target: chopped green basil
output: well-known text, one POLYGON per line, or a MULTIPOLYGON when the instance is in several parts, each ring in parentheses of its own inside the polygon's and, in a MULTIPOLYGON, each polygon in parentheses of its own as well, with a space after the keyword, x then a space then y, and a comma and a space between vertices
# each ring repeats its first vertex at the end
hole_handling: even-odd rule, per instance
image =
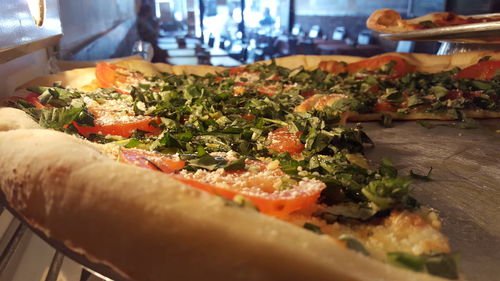
POLYGON ((304 222, 303 228, 304 228, 313 232, 317 234, 323 234, 323 232, 322 232, 320 227, 314 224, 306 222, 305 224, 304 222))
POLYGON ((363 244, 356 239, 346 235, 342 235, 338 238, 341 240, 345 242, 347 247, 362 254, 366 256, 367 256, 371 255, 369 253, 363 245, 363 244))
POLYGON ((412 270, 420 272, 424 272, 441 277, 455 280, 459 278, 457 265, 459 257, 455 254, 444 254, 422 255, 418 256, 401 252, 389 252, 387 256, 389 263, 412 270))

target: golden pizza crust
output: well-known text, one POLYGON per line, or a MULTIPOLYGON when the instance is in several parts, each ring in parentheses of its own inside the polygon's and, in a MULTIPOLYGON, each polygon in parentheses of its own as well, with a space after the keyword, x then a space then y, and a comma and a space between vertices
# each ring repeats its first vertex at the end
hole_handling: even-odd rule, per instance
MULTIPOLYGON (((415 71, 420 71, 434 73, 451 69, 455 67, 459 67, 463 68, 476 63, 483 57, 489 56, 493 59, 500 59, 500 52, 484 51, 472 51, 474 52, 460 53, 439 56, 427 54, 399 53, 388 53, 376 56, 374 57, 389 55, 397 56, 402 58, 415 67, 415 71)), ((94 90, 98 87, 95 81, 95 68, 82 68, 67 71, 57 74, 42 76, 22 85, 19 89, 31 86, 52 86, 55 82, 59 82, 64 86, 76 88, 82 90, 94 90)), ((227 68, 201 65, 199 66, 174 66, 162 63, 150 63, 134 57, 114 63, 120 66, 136 71, 140 71, 149 75, 154 75, 163 72, 178 74, 187 74, 204 75, 208 73, 214 73, 222 71, 227 68)), ((281 66, 291 68, 304 67, 304 69, 311 70, 317 68, 320 62, 325 61, 341 61, 349 63, 360 61, 367 58, 337 55, 323 56, 316 56, 296 55, 298 56, 285 57, 276 59, 276 63, 281 66)), ((455 116, 438 113, 420 113, 415 112, 407 114, 390 113, 394 120, 414 120, 421 119, 454 120, 455 116)), ((365 114, 349 113, 349 116, 343 115, 349 121, 373 121, 380 120, 381 113, 371 113, 365 114)), ((500 113, 483 110, 465 110, 466 116, 473 118, 500 118, 500 113)), ((270 63, 270 61, 265 61, 264 63, 270 63)))
POLYGON ((50 130, 19 129, 0 133, 0 175, 0 188, 10 206, 32 225, 46 234, 49 238, 64 242, 67 247, 84 255, 92 261, 106 264, 130 279, 152 281, 169 279, 176 280, 413 280, 444 280, 439 278, 398 268, 375 260, 343 247, 330 238, 261 214, 253 210, 228 205, 223 199, 184 185, 168 175, 116 162, 106 157, 97 150, 95 145, 68 135, 50 130))
MULTIPOLYGON (((422 71, 432 73, 451 69, 454 67, 465 67, 476 63, 482 58, 486 56, 490 56, 494 59, 500 59, 500 52, 484 51, 473 51, 471 52, 437 56, 438 55, 411 53, 388 53, 375 56, 393 55, 403 58, 416 67, 416 71, 422 71)), ((179 65, 174 66, 163 63, 151 63, 138 59, 133 58, 122 61, 116 62, 117 65, 133 70, 153 75, 162 72, 178 74, 188 74, 203 75, 207 73, 214 73, 223 71, 228 68, 202 65, 195 66, 179 65)), ((81 90, 86 85, 91 84, 95 77, 95 67, 87 67, 69 70, 58 74, 47 75, 36 78, 17 88, 25 88, 31 86, 51 86, 56 82, 60 82, 64 86, 73 87, 81 90)), ((337 55, 320 56, 318 55, 297 55, 288 57, 278 58, 275 60, 277 64, 284 67, 293 68, 303 67, 308 70, 316 69, 320 62, 329 60, 342 61, 349 63, 360 61, 367 58, 360 57, 337 55)), ((258 63, 270 63, 270 61, 264 61, 258 63)))
MULTIPOLYGON (((388 53, 376 56, 392 55, 400 57, 404 59, 410 64, 414 66, 416 71, 420 71, 434 73, 451 69, 455 67, 459 67, 463 68, 476 63, 483 57, 489 56, 493 59, 500 59, 500 52, 484 51, 472 51, 474 52, 460 53, 439 56, 427 54, 399 53, 388 53)), ((67 71, 57 74, 42 76, 27 83, 18 88, 25 88, 31 86, 52 86, 55 82, 59 82, 64 86, 76 88, 82 90, 94 90, 98 87, 95 81, 95 68, 82 68, 67 71)), ((222 71, 227 68, 199 65, 201 66, 174 66, 162 63, 150 63, 134 57, 114 63, 120 66, 133 70, 153 75, 163 72, 178 74, 187 74, 204 75, 208 73, 214 73, 222 71)), ((317 68, 320 62, 325 61, 341 61, 349 63, 360 61, 367 58, 337 55, 323 56, 314 56, 298 55, 296 56, 286 57, 275 59, 278 65, 290 68, 304 67, 305 69, 310 70, 317 68)), ((421 119, 454 120, 455 116, 438 113, 415 113, 403 114, 390 113, 394 120, 414 120, 421 119)), ((381 113, 371 113, 365 114, 349 113, 347 121, 373 121, 380 120, 381 113)), ((465 110, 466 116, 473 118, 500 118, 500 113, 483 110, 465 110)), ((264 63, 270 63, 270 61, 265 61, 264 63)))
MULTIPOLYGON (((408 32, 418 30, 422 30, 415 26, 422 22, 428 21, 433 22, 443 22, 454 23, 456 24, 461 21, 471 17, 471 16, 462 16, 451 12, 442 12, 430 13, 419 17, 408 19, 403 19, 399 13, 391 9, 386 8, 374 11, 369 17, 366 22, 367 27, 372 30, 383 33, 397 33, 408 32)), ((486 16, 473 16, 471 18, 486 18, 486 16)))

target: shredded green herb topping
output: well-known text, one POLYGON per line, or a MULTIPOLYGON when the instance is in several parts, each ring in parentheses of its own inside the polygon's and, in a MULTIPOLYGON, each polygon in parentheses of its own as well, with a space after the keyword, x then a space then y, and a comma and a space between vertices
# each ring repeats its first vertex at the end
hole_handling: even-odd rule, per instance
MULTIPOLYGON (((393 63, 376 72, 330 74, 319 69, 309 71, 301 67, 293 70, 278 66, 274 62, 268 65, 260 64, 249 65, 238 70, 245 75, 235 75, 233 70, 203 76, 165 74, 151 78, 134 87, 129 95, 120 94, 110 89, 103 89, 90 93, 64 88, 59 86, 31 88, 33 92, 40 94, 39 102, 46 107, 38 108, 21 98, 12 105, 22 109, 39 122, 44 127, 78 135, 77 126, 95 127, 96 118, 89 108, 89 100, 98 105, 113 101, 131 105, 134 116, 150 116, 159 121, 150 123, 159 129, 155 136, 139 129, 126 139, 92 133, 88 138, 97 142, 114 142, 127 148, 140 148, 166 154, 178 154, 186 163, 185 169, 189 171, 223 169, 228 171, 245 169, 245 160, 264 158, 279 162, 280 169, 294 180, 305 178, 317 179, 325 183, 326 187, 321 194, 319 203, 334 207, 317 216, 329 223, 342 218, 364 221, 394 209, 413 209, 419 206, 410 195, 410 179, 400 176, 389 159, 382 159, 378 169, 368 169, 351 160, 348 156, 363 152, 364 146, 374 144, 359 125, 351 128, 337 125, 343 112, 373 113, 376 103, 387 102, 397 109, 397 114, 406 114, 417 110, 425 112, 443 112, 455 115, 471 128, 472 120, 461 118, 463 109, 482 109, 499 112, 500 77, 496 76, 490 81, 453 78, 459 68, 435 74, 414 72, 397 79, 386 79, 393 63), (298 133, 303 149, 299 155, 270 149, 269 134, 281 128, 286 128, 289 133, 298 133), (306 112, 297 112, 293 110, 312 95, 328 96, 332 94, 342 95, 341 98, 319 110, 314 108, 306 112), (229 161, 224 158, 212 156, 213 152, 231 152, 238 156, 237 160, 229 161), (344 210, 341 206, 351 206, 344 210)), ((388 257, 393 263, 445 277, 455 278, 451 259, 446 256, 415 257, 399 253, 391 253, 388 257)), ((368 256, 362 244, 352 238, 343 237, 350 247, 368 256)), ((392 116, 383 114, 382 125, 391 127, 392 116)), ((411 172, 411 177, 430 181, 430 170, 426 176, 411 172)), ((305 228, 322 234, 320 227, 306 223, 305 228)), ((428 129, 437 125, 426 122, 419 122, 428 129)))

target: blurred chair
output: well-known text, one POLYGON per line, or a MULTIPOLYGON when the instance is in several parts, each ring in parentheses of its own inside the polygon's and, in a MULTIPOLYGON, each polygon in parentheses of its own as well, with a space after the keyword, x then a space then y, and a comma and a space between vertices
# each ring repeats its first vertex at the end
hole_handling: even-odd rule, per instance
POLYGON ((319 25, 313 25, 311 29, 308 34, 308 37, 312 39, 316 39, 320 37, 321 35, 321 29, 319 25))
POLYGON ((302 30, 302 28, 300 24, 294 24, 292 29, 291 31, 291 35, 294 36, 299 36, 302 30))
POLYGON ((333 40, 344 40, 346 37, 346 32, 345 27, 341 26, 343 27, 336 27, 334 30, 332 37, 333 40))
POLYGON ((372 32, 369 30, 362 30, 358 35, 357 40, 357 44, 362 45, 368 45, 372 43, 372 32))
POLYGON ((332 39, 323 41, 316 44, 316 53, 322 55, 327 55, 338 54, 340 49, 344 49, 348 47, 348 46, 345 41, 346 39, 346 31, 345 27, 341 26, 335 28, 333 33, 332 35, 332 39))
POLYGON ((357 37, 357 44, 355 49, 349 51, 352 52, 348 55, 352 55, 364 57, 370 57, 375 55, 380 54, 385 52, 384 48, 376 43, 373 37, 372 31, 368 30, 361 30, 357 37))
POLYGON ((413 51, 415 47, 415 42, 413 41, 399 41, 396 50, 396 52, 408 53, 413 52, 413 51))

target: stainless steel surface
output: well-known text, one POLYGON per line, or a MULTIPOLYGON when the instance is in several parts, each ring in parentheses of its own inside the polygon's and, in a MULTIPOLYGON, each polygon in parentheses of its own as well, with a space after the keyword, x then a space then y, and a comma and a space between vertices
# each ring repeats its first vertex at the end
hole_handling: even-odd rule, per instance
POLYGON ((472 51, 500 51, 500 44, 491 44, 469 43, 463 43, 445 42, 441 42, 440 48, 439 49, 436 54, 439 55, 446 55, 450 54, 467 52, 472 51))
POLYGON ((442 41, 464 43, 477 43, 500 44, 500 21, 496 22, 491 22, 470 24, 455 26, 443 27, 421 30, 400 33, 386 34, 380 34, 382 38, 394 40, 425 41, 442 41))
POLYGON ((42 26, 37 26, 31 14, 26 0, 4 0, 2 3, 2 15, 0 18, 0 64, 12 59, 32 52, 39 49, 55 44, 62 34, 62 30, 59 15, 58 0, 46 0, 46 10, 44 20, 42 26))
MULTIPOLYGON (((469 281, 500 281, 500 120, 480 120, 481 128, 468 130, 446 127, 438 127, 427 129, 414 122, 396 122, 393 128, 383 128, 375 123, 365 123, 364 127, 376 145, 373 149, 369 148, 366 152, 367 157, 375 163, 382 157, 389 157, 400 171, 400 175, 408 176, 410 170, 424 174, 432 167, 431 182, 414 181, 414 194, 418 201, 438 210, 443 221, 443 231, 449 237, 452 249, 461 254, 461 270, 469 281)), ((430 121, 434 123, 451 123, 430 121)))
POLYGON ((8 229, 1 242, 2 246, 2 252, 0 256, 0 276, 2 275, 10 261, 11 258, 14 254, 18 248, 22 239, 26 232, 27 226, 17 221, 12 221, 8 229))
POLYGON ((63 262, 64 256, 61 252, 56 251, 53 258, 46 276, 45 281, 57 281, 59 273, 63 262))

